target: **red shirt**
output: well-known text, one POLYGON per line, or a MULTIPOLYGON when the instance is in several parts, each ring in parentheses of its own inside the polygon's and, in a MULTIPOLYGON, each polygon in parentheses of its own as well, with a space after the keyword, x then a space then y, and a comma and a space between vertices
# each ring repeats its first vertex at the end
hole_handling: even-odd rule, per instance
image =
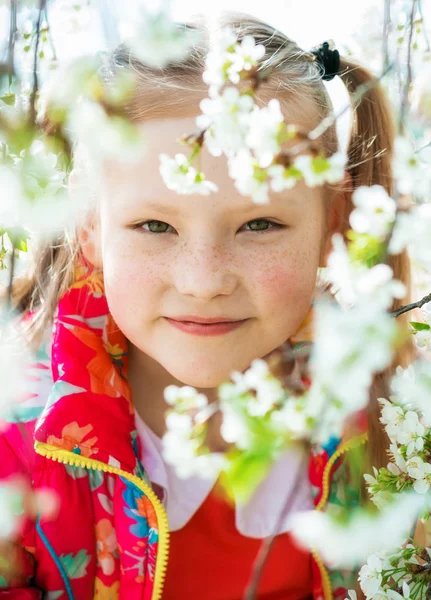
MULTIPOLYGON (((235 508, 218 494, 212 492, 187 524, 183 528, 170 533, 171 540, 166 578, 162 600, 242 600, 245 590, 250 578, 254 561, 263 540, 242 536, 235 527, 235 508)), ((274 543, 264 568, 260 582, 258 600, 307 600, 312 597, 311 554, 297 547, 288 532, 278 536, 274 543)))

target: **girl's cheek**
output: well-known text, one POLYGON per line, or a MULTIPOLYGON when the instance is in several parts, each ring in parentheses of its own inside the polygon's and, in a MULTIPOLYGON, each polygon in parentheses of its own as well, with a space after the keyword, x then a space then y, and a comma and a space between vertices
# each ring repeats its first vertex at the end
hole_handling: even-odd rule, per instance
POLYGON ((294 266, 287 268, 280 265, 276 265, 262 271, 259 283, 257 289, 259 290, 265 291, 265 296, 268 300, 281 302, 290 297, 295 296, 298 292, 298 288, 303 286, 298 268, 294 266))

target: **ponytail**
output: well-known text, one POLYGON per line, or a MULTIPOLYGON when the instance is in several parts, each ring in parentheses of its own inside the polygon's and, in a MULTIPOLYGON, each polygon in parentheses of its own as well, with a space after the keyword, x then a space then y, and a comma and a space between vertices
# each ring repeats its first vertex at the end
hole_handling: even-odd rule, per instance
MULTIPOLYGON (((351 176, 353 190, 361 186, 381 185, 390 196, 394 193, 393 184, 392 159, 396 132, 394 115, 389 101, 381 85, 367 69, 352 60, 341 57, 339 74, 351 96, 358 90, 359 86, 370 84, 370 88, 353 107, 353 120, 349 142, 347 170, 351 176)), ((372 385, 367 412, 369 441, 368 450, 370 467, 386 466, 389 441, 380 423, 380 409, 377 399, 381 397, 388 398, 390 393, 390 380, 394 370, 399 365, 405 368, 413 359, 415 354, 414 343, 411 337, 396 353, 392 366, 376 376, 372 385)), ((406 297, 394 301, 392 310, 396 310, 400 305, 410 303, 411 283, 410 263, 406 251, 396 255, 388 255, 388 263, 394 274, 394 278, 403 282, 407 289, 406 297)), ((407 327, 409 317, 407 313, 396 319, 407 327)), ((352 204, 346 212, 345 232, 349 229, 348 216, 353 208, 352 204)))

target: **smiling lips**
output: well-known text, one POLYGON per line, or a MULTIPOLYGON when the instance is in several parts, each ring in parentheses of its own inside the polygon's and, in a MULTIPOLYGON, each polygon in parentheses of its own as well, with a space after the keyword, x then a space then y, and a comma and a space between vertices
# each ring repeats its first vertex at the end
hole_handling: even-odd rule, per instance
POLYGON ((235 320, 223 317, 206 318, 195 315, 182 315, 175 318, 164 317, 171 325, 184 332, 195 335, 204 336, 211 336, 225 334, 238 328, 249 319, 235 320))

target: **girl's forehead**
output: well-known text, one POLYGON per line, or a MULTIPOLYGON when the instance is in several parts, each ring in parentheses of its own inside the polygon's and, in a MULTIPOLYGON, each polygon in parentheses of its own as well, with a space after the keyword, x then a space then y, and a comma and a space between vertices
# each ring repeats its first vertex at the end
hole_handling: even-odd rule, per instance
MULTIPOLYGON (((213 157, 203 145, 197 164, 208 179, 217 185, 218 191, 207 196, 193 195, 179 195, 174 191, 168 189, 160 173, 160 164, 159 153, 165 153, 172 157, 179 153, 189 156, 191 152, 190 146, 182 144, 179 140, 182 136, 197 132, 195 116, 190 117, 155 119, 138 124, 138 128, 143 132, 146 145, 146 153, 134 163, 129 163, 112 160, 105 164, 104 175, 102 179, 102 192, 103 204, 108 204, 108 210, 154 208, 155 204, 165 208, 170 212, 180 209, 185 212, 199 208, 212 208, 249 212, 258 207, 248 196, 243 196, 235 187, 234 180, 229 176, 227 157, 213 157)), ((294 189, 278 193, 270 193, 270 208, 305 209, 306 199, 312 205, 321 197, 320 188, 309 188, 302 182, 298 182, 294 189)), ((260 210, 266 212, 261 205, 260 210)))

